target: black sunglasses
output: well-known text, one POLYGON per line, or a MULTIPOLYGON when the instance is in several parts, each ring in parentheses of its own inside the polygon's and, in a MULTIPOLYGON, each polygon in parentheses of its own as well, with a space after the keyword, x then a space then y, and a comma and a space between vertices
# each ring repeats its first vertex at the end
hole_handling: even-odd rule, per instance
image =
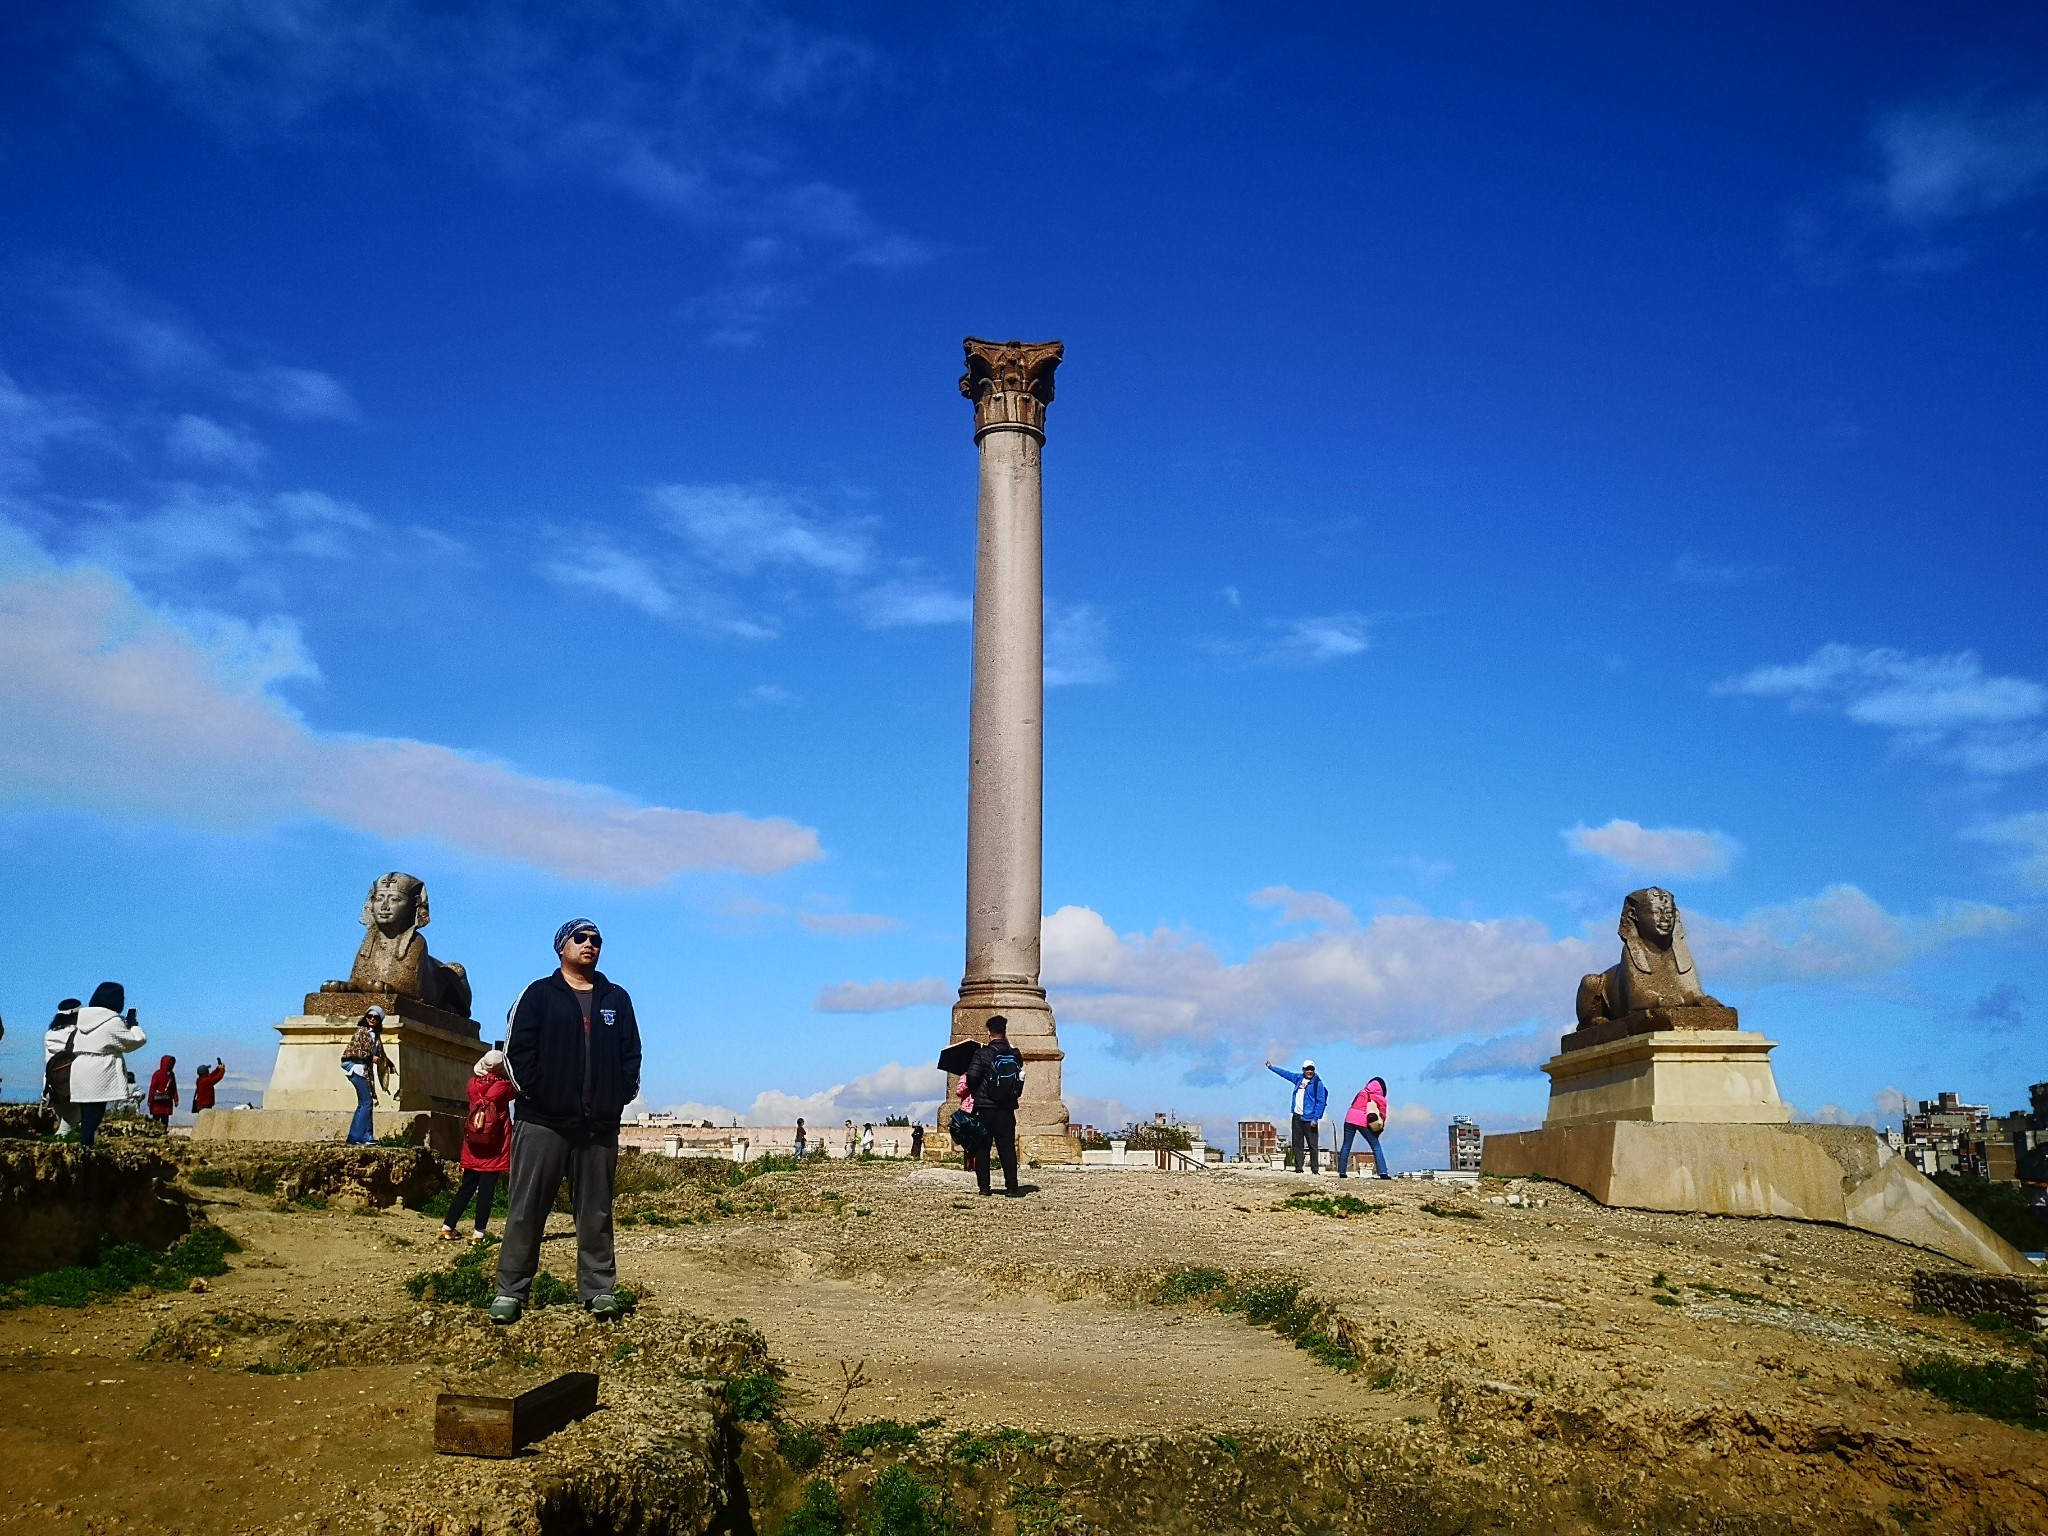
POLYGON ((593 930, 582 930, 570 935, 568 942, 602 947, 603 942, 600 934, 593 930))

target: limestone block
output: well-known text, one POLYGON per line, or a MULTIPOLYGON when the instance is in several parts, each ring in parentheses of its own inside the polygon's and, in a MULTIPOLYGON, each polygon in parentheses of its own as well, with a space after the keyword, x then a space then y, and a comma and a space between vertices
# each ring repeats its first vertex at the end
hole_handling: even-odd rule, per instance
MULTIPOLYGON (((344 1142, 353 1118, 353 1109, 267 1109, 201 1110, 192 1132, 194 1141, 293 1142, 344 1142)), ((413 1145, 427 1146, 440 1156, 452 1160, 460 1156, 463 1122, 462 1116, 400 1109, 373 1109, 371 1135, 381 1138, 403 1133, 413 1145)))
MULTIPOLYGON (((340 1068, 341 1049, 350 1041, 362 1012, 374 1001, 391 1010, 383 1034, 385 1050, 395 1068, 391 1083, 399 1110, 439 1112, 460 1117, 467 1111, 467 1081, 484 1047, 474 1022, 409 999, 376 998, 366 994, 315 994, 308 998, 308 1012, 279 1023, 280 1049, 264 1099, 265 1110, 353 1111, 356 1091, 340 1068)), ((391 1107, 380 1087, 380 1105, 391 1107)))
POLYGON ((1825 1136, 1804 1134, 1815 1127, 1611 1121, 1485 1137, 1482 1171, 1511 1178, 1538 1175, 1572 1185, 1602 1204, 1632 1208, 1816 1221, 1857 1228, 1933 1251, 1993 1273, 2038 1275, 2024 1257, 1898 1157, 1890 1157, 1867 1128, 1827 1127, 1825 1136))
POLYGON ((1571 1127, 1611 1121, 1681 1122, 1699 1124, 1785 1124, 1791 1112, 1778 1096, 1768 1056, 1776 1044, 1753 1031, 1688 1028, 1625 1036, 1602 1044, 1561 1052, 1543 1066, 1552 1083, 1546 1127, 1571 1127))

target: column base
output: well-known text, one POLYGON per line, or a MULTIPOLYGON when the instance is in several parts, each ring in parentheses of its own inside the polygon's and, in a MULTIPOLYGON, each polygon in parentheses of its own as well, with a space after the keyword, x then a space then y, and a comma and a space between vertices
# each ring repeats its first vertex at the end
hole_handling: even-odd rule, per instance
MULTIPOLYGON (((1008 1037, 1025 1062, 1025 1089, 1017 1111, 1019 1154, 1026 1161, 1079 1164, 1079 1142, 1070 1132, 1068 1112, 1063 1100, 1061 1079, 1064 1054, 1058 1044, 1055 1020, 1044 989, 1019 979, 965 979, 953 1010, 950 1042, 987 1040, 986 1020, 997 1013, 1006 1017, 1008 1037)), ((941 1130, 957 1107, 961 1080, 949 1077, 947 1101, 940 1114, 941 1130)))

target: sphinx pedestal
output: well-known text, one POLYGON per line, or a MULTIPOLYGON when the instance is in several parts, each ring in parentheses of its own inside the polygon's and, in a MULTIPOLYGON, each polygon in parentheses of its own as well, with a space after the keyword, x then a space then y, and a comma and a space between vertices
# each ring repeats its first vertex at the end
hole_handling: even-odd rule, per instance
POLYGON ((1779 1097, 1768 1057, 1776 1042, 1737 1027, 1735 1010, 1715 1006, 1645 1010, 1566 1035, 1544 1070, 1551 1078, 1550 1106, 1542 1129, 1484 1138, 1482 1173, 1508 1177, 1540 1176, 1571 1185, 1604 1205, 1666 1211, 1808 1220, 1853 1227, 1944 1254, 1963 1263, 2000 1273, 2038 1274, 2019 1252, 1955 1203, 1865 1128, 1790 1124, 1790 1109, 1779 1097))
POLYGON ((355 1089, 340 1068, 340 1056, 365 1010, 374 1003, 385 1009, 384 1047, 394 1066, 388 1082, 380 1084, 372 1128, 379 1137, 401 1130, 446 1157, 458 1156, 467 1101, 467 1080, 485 1048, 476 1021, 405 997, 341 991, 308 994, 305 1013, 277 1024, 281 1044, 261 1110, 214 1110, 201 1112, 194 1133, 196 1139, 304 1141, 345 1139, 356 1105, 355 1089))

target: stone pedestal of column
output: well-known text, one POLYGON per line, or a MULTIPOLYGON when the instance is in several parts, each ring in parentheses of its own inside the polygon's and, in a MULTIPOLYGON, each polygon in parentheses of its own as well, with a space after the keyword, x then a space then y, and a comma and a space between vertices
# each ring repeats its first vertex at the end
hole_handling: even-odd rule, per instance
MULTIPOLYGON (((1061 1062, 1055 1021, 1039 979, 1042 882, 1043 624, 1041 448, 1062 344, 993 343, 969 338, 961 390, 974 404, 980 463, 970 746, 966 963, 950 1039, 986 1041, 988 1017, 1001 1013, 1025 1063, 1025 1092, 1018 1112, 1019 1154, 1028 1161, 1079 1162, 1079 1150, 1061 1094, 1061 1062)), ((949 1082, 948 1111, 957 1103, 959 1083, 949 1082)))

